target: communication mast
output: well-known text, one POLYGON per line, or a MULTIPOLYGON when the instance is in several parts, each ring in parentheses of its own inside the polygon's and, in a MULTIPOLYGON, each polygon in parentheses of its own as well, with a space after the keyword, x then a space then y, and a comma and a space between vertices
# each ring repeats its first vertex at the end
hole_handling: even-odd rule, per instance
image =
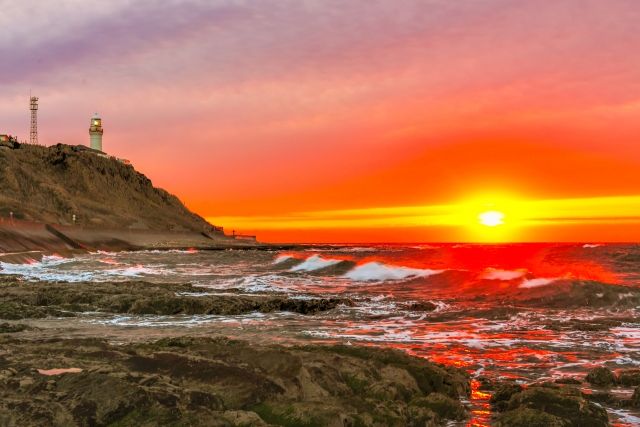
POLYGON ((30 130, 30 144, 38 145, 37 119, 38 101, 37 97, 30 96, 31 123, 30 130))

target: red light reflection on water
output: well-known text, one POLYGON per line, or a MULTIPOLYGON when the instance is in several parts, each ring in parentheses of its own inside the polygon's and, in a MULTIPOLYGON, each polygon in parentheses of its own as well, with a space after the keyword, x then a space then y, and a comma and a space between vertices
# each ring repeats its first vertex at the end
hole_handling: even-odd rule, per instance
POLYGON ((470 404, 472 408, 471 411, 472 417, 466 427, 489 427, 489 423, 491 418, 491 412, 489 409, 489 401, 491 394, 479 391, 480 383, 479 381, 471 381, 471 387, 472 391, 470 404))

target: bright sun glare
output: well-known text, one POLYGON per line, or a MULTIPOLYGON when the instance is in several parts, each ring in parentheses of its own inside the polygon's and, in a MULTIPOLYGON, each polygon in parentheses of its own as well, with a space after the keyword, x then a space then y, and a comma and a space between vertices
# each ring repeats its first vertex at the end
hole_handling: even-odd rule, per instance
POLYGON ((479 214, 478 218, 481 224, 492 227, 504 224, 503 220, 505 216, 502 212, 494 211, 489 211, 479 214))

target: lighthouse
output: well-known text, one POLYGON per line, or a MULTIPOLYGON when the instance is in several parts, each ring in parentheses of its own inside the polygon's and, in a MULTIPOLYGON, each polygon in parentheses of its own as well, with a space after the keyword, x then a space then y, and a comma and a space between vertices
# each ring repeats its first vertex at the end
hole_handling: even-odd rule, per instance
POLYGON ((90 137, 90 148, 95 150, 102 151, 102 143, 103 129, 101 123, 101 119, 96 112, 92 118, 91 117, 91 122, 89 131, 90 137))

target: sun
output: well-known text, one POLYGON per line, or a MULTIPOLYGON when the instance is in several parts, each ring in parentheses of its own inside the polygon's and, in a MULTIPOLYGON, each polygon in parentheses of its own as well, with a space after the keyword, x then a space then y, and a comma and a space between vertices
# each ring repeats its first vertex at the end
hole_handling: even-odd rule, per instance
POLYGON ((481 213, 478 217, 480 223, 486 226, 493 227, 504 224, 503 220, 505 216, 502 212, 494 211, 489 211, 481 213))

